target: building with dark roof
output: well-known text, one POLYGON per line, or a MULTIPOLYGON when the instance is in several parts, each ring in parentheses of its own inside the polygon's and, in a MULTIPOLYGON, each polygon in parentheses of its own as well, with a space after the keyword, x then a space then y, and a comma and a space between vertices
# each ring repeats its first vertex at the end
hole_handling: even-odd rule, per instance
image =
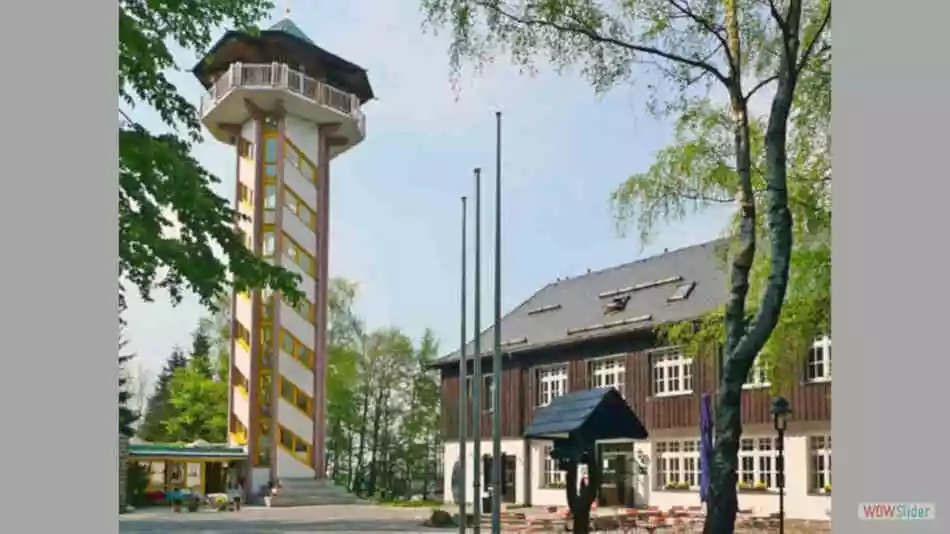
POLYGON ((338 503, 352 497, 326 480, 326 426, 328 279, 330 186, 332 161, 365 140, 366 124, 362 106, 374 97, 365 69, 320 47, 287 17, 260 32, 226 31, 192 70, 207 92, 201 101, 200 120, 216 140, 232 147, 235 160, 234 203, 242 218, 235 223, 247 247, 258 257, 296 273, 303 298, 294 304, 271 291, 237 292, 233 295, 228 426, 229 444, 246 448, 249 459, 244 489, 253 496, 279 479, 282 489, 273 504, 338 503))
MULTIPOLYGON (((725 242, 719 240, 668 252, 629 263, 549 283, 505 315, 501 321, 503 361, 501 377, 491 376, 492 327, 480 333, 484 374, 478 411, 471 405, 473 341, 466 346, 467 423, 467 502, 472 502, 472 424, 476 413, 480 418, 481 452, 491 454, 492 389, 500 384, 505 501, 535 505, 565 505, 564 476, 549 457, 551 442, 523 438, 538 408, 567 393, 611 386, 619 391, 650 433, 646 441, 621 440, 602 443, 597 448, 605 467, 601 505, 699 506, 698 430, 701 394, 716 395, 719 379, 719 347, 711 347, 697 358, 686 357, 677 347, 664 346, 655 332, 658 325, 696 319, 721 308, 729 294, 725 242)), ((787 440, 786 510, 790 517, 825 520, 830 501, 830 339, 824 338, 805 356, 801 379, 786 392, 793 411, 787 440)), ((752 371, 742 402, 744 432, 740 457, 741 504, 770 514, 777 503, 775 433, 770 412, 771 394, 760 367, 752 371)), ((454 351, 435 362, 442 375, 442 433, 445 444, 443 460, 447 470, 457 462, 460 449, 458 411, 460 380, 459 351, 454 351)), ((491 470, 482 469, 484 489, 491 470)), ((492 459, 483 455, 482 463, 487 469, 492 459)), ((448 485, 444 495, 453 495, 448 485)))

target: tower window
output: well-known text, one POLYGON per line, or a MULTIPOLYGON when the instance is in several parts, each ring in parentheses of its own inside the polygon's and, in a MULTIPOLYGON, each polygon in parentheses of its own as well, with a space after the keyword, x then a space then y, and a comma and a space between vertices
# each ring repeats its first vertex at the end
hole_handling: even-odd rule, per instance
POLYGON ((277 163, 277 141, 276 137, 267 137, 265 140, 265 163, 277 163))
POLYGON ((262 256, 267 257, 273 256, 275 249, 275 237, 273 232, 266 232, 263 234, 262 245, 262 256))
POLYGON ((264 186, 264 210, 274 210, 276 207, 276 184, 271 183, 264 186))

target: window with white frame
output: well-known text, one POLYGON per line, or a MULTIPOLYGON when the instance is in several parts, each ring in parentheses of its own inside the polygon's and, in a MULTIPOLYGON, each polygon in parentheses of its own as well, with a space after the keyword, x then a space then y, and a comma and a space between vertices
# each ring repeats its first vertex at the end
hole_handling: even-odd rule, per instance
POLYGON ((566 487, 566 473, 558 468, 557 461, 551 458, 550 454, 552 450, 552 446, 547 446, 540 451, 541 457, 539 458, 541 466, 541 470, 540 487, 550 489, 566 487))
POLYGON ((742 438, 739 445, 738 460, 738 482, 740 489, 777 489, 776 464, 777 455, 776 438, 742 438))
POLYGON ((685 356, 680 350, 657 352, 651 355, 653 374, 653 396, 667 396, 687 394, 692 393, 693 387, 693 358, 685 356))
POLYGON ((556 398, 563 395, 567 392, 567 366, 557 366, 538 369, 537 373, 538 395, 538 406, 545 406, 549 404, 556 398))
POLYGON ((590 375, 590 384, 591 388, 611 387, 615 388, 621 395, 625 395, 625 382, 626 364, 625 357, 612 357, 593 361, 589 363, 590 375))
MULTIPOLYGON (((481 385, 479 391, 479 404, 480 410, 484 411, 491 412, 494 404, 494 382, 492 374, 483 374, 481 385)), ((466 394, 470 403, 474 401, 474 391, 473 386, 474 380, 472 375, 466 376, 466 394)))
POLYGON ((806 369, 806 377, 808 381, 813 382, 831 381, 831 338, 828 336, 823 336, 814 342, 810 351, 809 351, 806 369))
POLYGON ((768 376, 768 368, 766 363, 758 356, 751 367, 746 381, 744 385, 745 389, 755 389, 769 387, 770 383, 768 376))
POLYGON ((655 443, 653 464, 655 471, 655 484, 658 489, 696 489, 699 485, 699 440, 676 440, 659 442, 655 443))
POLYGON ((810 454, 810 489, 815 492, 822 493, 831 493, 831 463, 832 447, 830 435, 810 436, 809 450, 810 454))
POLYGON ((483 389, 484 395, 483 410, 490 412, 492 412, 494 408, 494 397, 495 383, 493 375, 489 374, 484 375, 483 389))

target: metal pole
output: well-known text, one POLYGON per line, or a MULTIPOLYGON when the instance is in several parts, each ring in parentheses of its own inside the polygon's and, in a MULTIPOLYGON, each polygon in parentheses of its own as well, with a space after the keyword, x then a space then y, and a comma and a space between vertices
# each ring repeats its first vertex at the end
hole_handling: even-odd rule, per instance
POLYGON ((501 485, 503 470, 501 448, 501 411, 502 401, 501 397, 502 371, 501 332, 500 324, 501 320, 501 112, 496 112, 496 173, 495 196, 495 246, 494 269, 494 336, 493 371, 493 417, 492 421, 493 455, 495 460, 492 465, 494 494, 492 513, 492 534, 500 534, 501 530, 500 520, 501 508, 501 485))
POLYGON ((482 486, 481 429, 480 421, 481 417, 481 385, 483 380, 482 369, 482 357, 480 340, 481 328, 480 322, 481 312, 481 168, 474 168, 475 188, 475 246, 474 285, 474 313, 473 410, 473 451, 474 493, 473 530, 476 534, 480 533, 482 506, 482 486))
POLYGON ((779 534, 784 534, 784 523, 785 519, 784 500, 785 477, 784 452, 784 441, 785 429, 781 427, 778 431, 778 438, 777 479, 779 490, 779 534))
POLYGON ((461 303, 461 333, 459 357, 459 373, 460 381, 458 403, 459 468, 461 475, 461 496, 459 505, 459 534, 464 534, 466 529, 466 477, 467 473, 466 464, 467 403, 466 389, 467 363, 466 353, 467 335, 466 328, 467 260, 467 231, 466 227, 467 211, 467 199, 464 195, 461 199, 462 203, 461 246, 461 293, 460 297, 461 303))

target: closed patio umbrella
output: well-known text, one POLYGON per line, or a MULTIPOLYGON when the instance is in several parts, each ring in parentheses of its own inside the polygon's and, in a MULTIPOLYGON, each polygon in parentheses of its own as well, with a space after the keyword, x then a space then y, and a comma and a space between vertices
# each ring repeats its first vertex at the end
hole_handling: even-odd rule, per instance
POLYGON ((709 488, 711 475, 711 467, 713 451, 713 428, 711 402, 709 394, 705 393, 701 395, 700 412, 700 494, 701 502, 707 502, 709 488))

